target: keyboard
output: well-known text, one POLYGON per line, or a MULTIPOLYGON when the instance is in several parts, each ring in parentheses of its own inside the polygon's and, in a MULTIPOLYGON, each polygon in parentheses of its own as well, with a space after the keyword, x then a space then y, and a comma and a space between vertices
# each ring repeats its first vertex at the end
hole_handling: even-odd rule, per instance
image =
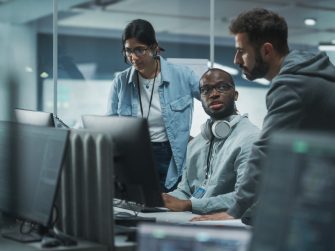
POLYGON ((134 211, 144 213, 148 213, 163 212, 167 212, 172 211, 166 208, 148 207, 142 207, 142 205, 132 202, 128 202, 117 200, 119 199, 114 199, 114 205, 112 206, 116 207, 134 211))

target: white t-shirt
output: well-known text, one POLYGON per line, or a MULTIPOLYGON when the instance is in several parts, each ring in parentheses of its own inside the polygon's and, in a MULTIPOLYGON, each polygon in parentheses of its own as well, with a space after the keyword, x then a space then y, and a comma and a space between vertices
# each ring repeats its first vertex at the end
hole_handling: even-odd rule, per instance
MULTIPOLYGON (((158 90, 160 84, 162 80, 161 77, 161 73, 159 73, 156 78, 155 83, 151 106, 149 115, 148 120, 150 137, 152 142, 163 142, 168 141, 168 137, 166 131, 165 125, 162 114, 161 109, 158 90)), ((143 113, 143 118, 147 118, 149 109, 149 105, 154 79, 145 79, 138 73, 139 79, 139 83, 142 103, 143 113), (146 88, 147 83, 149 86, 149 88, 146 88)), ((140 100, 139 100, 138 104, 138 108, 137 117, 142 118, 140 100)))

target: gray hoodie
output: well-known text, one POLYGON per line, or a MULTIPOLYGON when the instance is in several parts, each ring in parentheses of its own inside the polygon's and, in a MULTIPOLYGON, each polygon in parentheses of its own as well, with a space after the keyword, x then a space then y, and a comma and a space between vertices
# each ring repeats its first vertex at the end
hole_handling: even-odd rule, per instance
POLYGON ((282 64, 279 74, 273 79, 269 90, 266 97, 266 103, 268 112, 263 123, 263 128, 259 140, 253 144, 246 168, 245 174, 235 197, 235 204, 226 212, 236 218, 241 218, 246 211, 257 200, 256 191, 259 184, 262 168, 262 164, 266 157, 267 144, 270 137, 276 132, 280 132, 286 130, 312 130, 335 131, 335 67, 330 61, 326 53, 315 54, 299 51, 292 51, 287 55, 282 64))

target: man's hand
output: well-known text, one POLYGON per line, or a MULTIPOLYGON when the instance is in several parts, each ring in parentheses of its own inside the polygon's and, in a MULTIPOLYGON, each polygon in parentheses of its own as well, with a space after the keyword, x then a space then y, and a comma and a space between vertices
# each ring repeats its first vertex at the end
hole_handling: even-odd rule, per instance
POLYGON ((162 197, 166 208, 168 208, 172 210, 173 211, 192 211, 192 204, 190 200, 181 200, 169 195, 165 193, 162 193, 162 197))
POLYGON ((236 219, 225 212, 221 212, 223 213, 219 213, 211 215, 205 215, 197 217, 192 218, 190 221, 206 221, 223 220, 231 220, 236 219))

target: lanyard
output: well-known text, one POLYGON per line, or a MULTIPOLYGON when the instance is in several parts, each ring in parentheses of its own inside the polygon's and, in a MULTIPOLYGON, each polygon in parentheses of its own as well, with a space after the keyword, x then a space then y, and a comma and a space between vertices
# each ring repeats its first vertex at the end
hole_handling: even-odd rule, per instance
POLYGON ((210 145, 208 153, 207 162, 207 169, 206 173, 205 182, 207 182, 209 169, 210 167, 210 157, 212 153, 214 140, 215 137, 213 136, 210 142, 210 145))
MULTIPOLYGON (((155 82, 155 80, 157 75, 158 65, 157 60, 156 62, 156 69, 153 85, 150 99, 149 104, 149 108, 147 118, 148 119, 150 111, 153 95, 155 82)), ((139 81, 139 74, 137 70, 137 80, 139 96, 141 112, 142 116, 143 119, 143 110, 141 97, 139 81)))

